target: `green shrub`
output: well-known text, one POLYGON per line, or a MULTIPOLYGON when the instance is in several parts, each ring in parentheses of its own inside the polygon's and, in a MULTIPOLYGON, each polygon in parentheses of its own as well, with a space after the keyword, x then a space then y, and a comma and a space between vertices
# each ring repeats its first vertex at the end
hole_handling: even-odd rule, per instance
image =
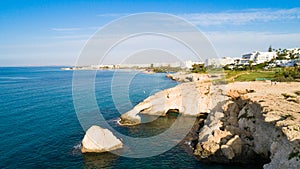
POLYGON ((191 72, 194 73, 205 73, 207 69, 206 68, 204 64, 194 64, 193 63, 191 72))
POLYGON ((274 79, 275 81, 286 82, 297 81, 295 80, 300 78, 300 68, 299 66, 297 67, 290 67, 284 68, 278 71, 276 71, 275 75, 275 79, 274 79))

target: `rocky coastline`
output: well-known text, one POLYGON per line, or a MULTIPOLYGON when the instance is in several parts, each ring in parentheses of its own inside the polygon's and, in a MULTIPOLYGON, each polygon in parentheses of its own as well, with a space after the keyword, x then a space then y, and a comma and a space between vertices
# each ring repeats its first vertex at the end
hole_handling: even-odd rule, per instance
POLYGON ((174 110, 183 115, 196 116, 201 118, 200 123, 192 132, 197 134, 191 140, 191 147, 195 156, 200 160, 206 162, 233 164, 246 164, 253 163, 268 168, 300 168, 300 96, 297 94, 300 89, 299 83, 280 83, 275 85, 268 82, 239 82, 222 85, 215 85, 209 82, 196 82, 181 83, 175 87, 161 91, 146 99, 131 110, 121 116, 120 123, 124 125, 134 125, 143 123, 142 118, 139 116, 143 114, 165 116, 169 110, 174 110))
POLYGON ((182 82, 198 82, 196 81, 206 82, 211 80, 211 75, 209 74, 200 74, 196 73, 180 72, 176 72, 178 73, 170 74, 166 74, 166 77, 171 79, 175 81, 182 82))

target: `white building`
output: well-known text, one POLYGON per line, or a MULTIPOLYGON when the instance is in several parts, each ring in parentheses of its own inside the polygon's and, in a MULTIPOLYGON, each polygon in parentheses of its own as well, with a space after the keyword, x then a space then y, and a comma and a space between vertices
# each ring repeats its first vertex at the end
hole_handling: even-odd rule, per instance
POLYGON ((171 63, 153 63, 153 67, 181 67, 182 64, 179 62, 175 62, 171 63))
POLYGON ((293 60, 275 60, 274 63, 276 66, 285 67, 292 67, 296 65, 300 65, 300 59, 295 59, 293 60))
POLYGON ((276 52, 261 52, 255 51, 257 52, 254 52, 242 55, 242 59, 244 62, 244 64, 248 62, 249 65, 249 61, 253 61, 254 64, 258 64, 270 61, 275 58, 276 58, 277 55, 276 52))
POLYGON ((234 64, 236 59, 238 58, 224 57, 222 58, 214 58, 206 59, 205 65, 208 66, 220 67, 230 64, 234 64))
POLYGON ((290 53, 293 54, 300 54, 300 48, 289 48, 291 49, 287 49, 287 53, 290 54, 290 53))
POLYGON ((300 66, 300 56, 299 58, 295 60, 295 64, 296 66, 300 66))
POLYGON ((127 63, 123 63, 118 66, 121 68, 138 68, 149 67, 152 65, 150 64, 135 64, 127 63))
POLYGON ((99 65, 92 65, 90 66, 92 70, 93 69, 100 69, 104 68, 113 69, 118 69, 119 67, 119 65, 107 64, 103 64, 99 65))
POLYGON ((259 52, 258 56, 255 58, 255 62, 258 63, 268 62, 272 60, 273 59, 275 59, 277 55, 276 52, 259 52))
POLYGON ((243 58, 239 60, 238 65, 249 65, 249 63, 250 59, 247 59, 243 58))
POLYGON ((118 66, 121 68, 139 68, 154 67, 181 67, 182 64, 179 62, 174 62, 172 63, 123 63, 118 66))

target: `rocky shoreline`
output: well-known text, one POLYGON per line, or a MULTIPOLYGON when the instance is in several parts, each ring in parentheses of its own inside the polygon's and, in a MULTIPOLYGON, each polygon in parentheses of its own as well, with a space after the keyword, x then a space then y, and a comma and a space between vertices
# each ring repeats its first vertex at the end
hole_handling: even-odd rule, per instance
POLYGON ((300 89, 299 83, 281 83, 274 85, 268 82, 238 82, 225 85, 213 85, 212 83, 188 82, 179 85, 173 88, 162 91, 146 99, 135 107, 130 111, 122 115, 120 123, 124 125, 135 125, 143 122, 139 115, 144 114, 165 116, 169 110, 174 110, 183 115, 196 116, 202 116, 201 123, 196 131, 197 135, 191 142, 194 155, 201 161, 232 164, 241 163, 243 164, 254 163, 265 168, 300 168, 300 96, 296 94, 300 89))
POLYGON ((180 72, 176 72, 178 73, 171 74, 167 74, 166 77, 171 79, 175 81, 182 82, 191 82, 202 81, 200 82, 210 81, 211 79, 211 75, 209 74, 200 74, 196 73, 180 72))

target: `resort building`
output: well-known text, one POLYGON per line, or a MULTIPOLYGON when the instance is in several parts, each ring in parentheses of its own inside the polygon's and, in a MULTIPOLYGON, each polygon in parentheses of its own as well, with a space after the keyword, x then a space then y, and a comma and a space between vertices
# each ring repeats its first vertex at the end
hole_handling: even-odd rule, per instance
POLYGON ((154 63, 152 64, 154 68, 155 67, 181 67, 182 64, 179 62, 175 62, 171 63, 154 63))
POLYGON ((206 59, 205 64, 206 66, 221 67, 227 65, 236 63, 235 62, 236 58, 226 57, 222 57, 224 58, 214 58, 206 59))
POLYGON ((253 61, 254 64, 258 64, 270 61, 275 58, 276 58, 277 55, 276 52, 260 52, 257 51, 247 54, 242 55, 242 57, 241 61, 243 61, 243 63, 240 62, 240 64, 249 64, 250 61, 253 61))
POLYGON ((290 54, 300 54, 300 48, 289 48, 291 49, 287 49, 287 53, 290 54))
POLYGON ((275 60, 274 63, 276 66, 283 67, 291 67, 300 65, 300 59, 294 59, 290 60, 275 60))

